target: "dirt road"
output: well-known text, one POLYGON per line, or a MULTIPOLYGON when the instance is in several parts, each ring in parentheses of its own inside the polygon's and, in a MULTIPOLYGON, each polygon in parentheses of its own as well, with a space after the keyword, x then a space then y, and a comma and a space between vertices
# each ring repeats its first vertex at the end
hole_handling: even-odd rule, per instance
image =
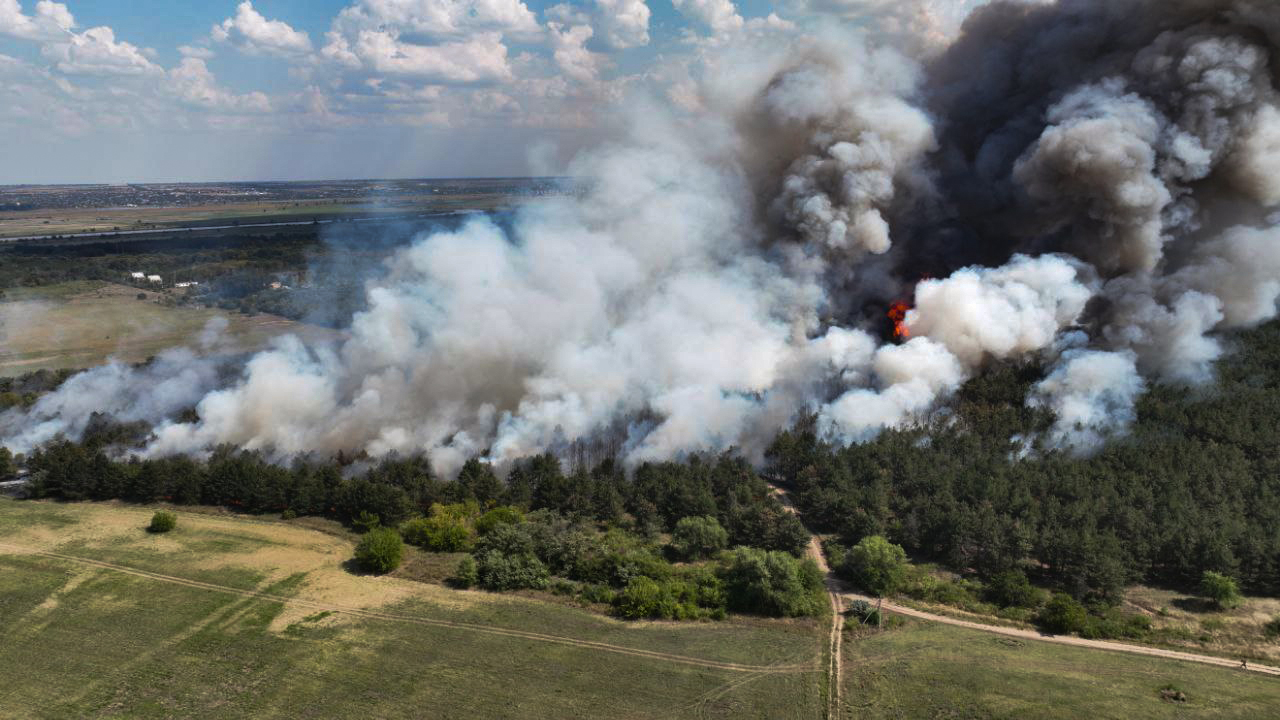
MULTIPOLYGON (((883 611, 930 621, 996 634, 1019 638, 1101 650, 1150 656, 1244 670, 1280 677, 1280 668, 1251 663, 1244 667, 1238 660, 1104 640, 1092 640, 1071 636, 1049 635, 1033 630, 984 624, 931 613, 885 601, 881 604, 883 611)), ((876 599, 850 591, 830 570, 823 556, 819 539, 815 535, 810 542, 808 553, 826 574, 828 588, 845 600, 863 600, 874 604, 876 599)), ((799 515, 785 490, 771 483, 773 491, 789 512, 799 515)), ((839 677, 837 664, 835 677, 839 677)))

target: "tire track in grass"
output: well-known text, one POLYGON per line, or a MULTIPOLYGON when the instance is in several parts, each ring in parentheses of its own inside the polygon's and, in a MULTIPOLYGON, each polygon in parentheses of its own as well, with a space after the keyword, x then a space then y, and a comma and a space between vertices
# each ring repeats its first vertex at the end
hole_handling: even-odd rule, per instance
POLYGON ((19 555, 34 555, 81 564, 152 580, 185 586, 190 588, 263 600, 364 618, 446 628, 543 642, 725 671, 768 674, 812 672, 816 669, 814 663, 805 663, 770 665, 751 665, 723 662, 546 634, 470 623, 367 610, 335 604, 288 597, 260 591, 242 589, 162 574, 98 560, 0 543, 0 549, 19 555))

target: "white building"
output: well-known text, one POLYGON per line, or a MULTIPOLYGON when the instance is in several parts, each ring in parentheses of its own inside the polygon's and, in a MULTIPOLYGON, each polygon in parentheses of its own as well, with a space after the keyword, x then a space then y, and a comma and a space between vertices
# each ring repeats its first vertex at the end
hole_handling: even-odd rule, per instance
POLYGON ((144 273, 140 272, 132 272, 130 275, 132 279, 137 280, 142 280, 146 277, 144 273))
POLYGON ((159 284, 163 282, 161 276, 157 275, 148 275, 146 278, 149 282, 155 284, 159 284))

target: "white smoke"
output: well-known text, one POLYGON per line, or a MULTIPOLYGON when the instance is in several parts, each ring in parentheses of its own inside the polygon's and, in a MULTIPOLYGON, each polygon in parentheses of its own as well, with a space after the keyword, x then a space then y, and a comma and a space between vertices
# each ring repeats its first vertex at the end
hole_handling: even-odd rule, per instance
POLYGON ((1040 354, 1052 367, 1028 401, 1058 415, 1049 443, 1087 453, 1134 421, 1134 401, 1147 382, 1204 383, 1224 350, 1217 332, 1273 319, 1280 294, 1280 100, 1270 71, 1280 24, 1249 0, 1079 0, 1049 4, 995 3, 977 11, 956 43, 926 69, 899 52, 830 28, 811 35, 780 27, 729 38, 677 73, 681 111, 637 99, 626 138, 581 155, 568 172, 593 180, 584 196, 523 206, 508 231, 480 218, 453 232, 425 234, 391 257, 340 347, 310 346, 286 337, 248 361, 239 377, 226 385, 186 354, 138 370, 113 365, 86 372, 27 412, 0 417, 3 443, 27 449, 60 433, 76 436, 92 409, 158 424, 148 454, 198 453, 221 442, 261 449, 280 459, 302 452, 428 452, 444 473, 479 454, 500 463, 630 422, 623 454, 632 462, 737 446, 756 458, 777 429, 813 410, 827 439, 847 443, 926 419, 944 399, 991 362, 1040 354), (912 339, 895 345, 883 330, 885 306, 909 296, 914 302, 904 324, 912 339), (913 285, 919 264, 961 270, 913 285), (194 403, 200 420, 182 423, 176 413, 194 403), (959 228, 973 240, 946 246, 959 228))
POLYGON ((1048 437, 1053 445, 1081 452, 1091 452, 1099 449, 1110 434, 1122 431, 1135 420, 1134 403, 1145 387, 1132 354, 1083 350, 1072 350, 1065 352, 1058 365, 1047 378, 1036 385, 1028 402, 1032 407, 1048 407, 1057 417, 1048 437))

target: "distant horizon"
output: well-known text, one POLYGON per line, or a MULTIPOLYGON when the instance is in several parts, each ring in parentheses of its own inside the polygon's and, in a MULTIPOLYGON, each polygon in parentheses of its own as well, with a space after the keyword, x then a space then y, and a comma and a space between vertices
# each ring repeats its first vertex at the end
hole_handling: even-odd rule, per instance
POLYGON ((476 176, 415 176, 393 177, 343 178, 313 178, 281 180, 247 179, 221 179, 184 181, 180 180, 133 182, 129 181, 113 182, 78 182, 0 183, 0 191, 13 188, 63 188, 86 187, 166 186, 181 185, 185 186, 234 184, 241 185, 292 184, 337 183, 365 183, 423 181, 437 182, 460 181, 505 180, 555 180, 578 179, 575 175, 478 175, 476 176))

